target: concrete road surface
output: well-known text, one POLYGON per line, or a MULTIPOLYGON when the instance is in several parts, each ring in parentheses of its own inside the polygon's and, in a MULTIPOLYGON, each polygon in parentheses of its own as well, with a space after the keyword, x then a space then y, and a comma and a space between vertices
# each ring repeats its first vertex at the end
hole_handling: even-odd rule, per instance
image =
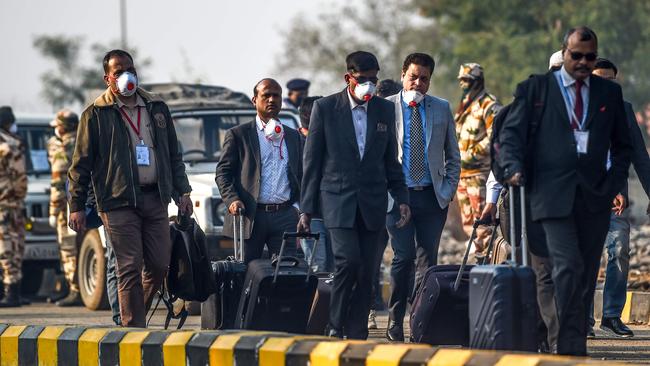
MULTIPOLYGON (((112 326, 111 313, 107 311, 90 311, 82 307, 62 308, 46 303, 35 303, 31 305, 18 308, 0 309, 0 323, 5 323, 23 325, 95 325, 112 326)), ((600 330, 597 325, 596 330, 597 338, 588 341, 590 356, 596 359, 615 360, 650 364, 650 326, 631 326, 637 336, 630 339, 625 339, 610 337, 600 330)), ((370 331, 370 338, 379 341, 386 341, 384 335, 388 317, 384 311, 377 318, 379 329, 370 331)), ((163 306, 157 312, 152 320, 151 327, 156 328, 162 328, 166 311, 163 306)), ((200 316, 190 316, 184 327, 188 329, 200 329, 200 316)), ((172 319, 172 326, 177 325, 176 321, 172 319)))

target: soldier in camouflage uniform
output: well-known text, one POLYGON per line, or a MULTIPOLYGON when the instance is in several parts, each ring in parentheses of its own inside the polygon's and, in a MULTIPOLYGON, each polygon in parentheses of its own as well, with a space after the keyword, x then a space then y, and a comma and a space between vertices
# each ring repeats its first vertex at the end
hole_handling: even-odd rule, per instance
POLYGON ((21 305, 20 294, 20 282, 22 278, 22 258, 24 250, 25 231, 24 226, 24 200, 27 190, 27 181, 23 143, 15 133, 15 118, 10 107, 0 107, 0 263, 3 273, 4 296, 0 302, 0 307, 17 307, 21 305))
POLYGON ((79 120, 77 114, 65 109, 58 112, 55 118, 50 124, 55 130, 55 135, 50 138, 47 143, 48 157, 51 167, 51 188, 49 212, 50 218, 50 225, 56 227, 62 265, 69 290, 67 297, 55 303, 59 306, 66 306, 81 305, 81 300, 76 275, 78 250, 75 233, 68 229, 67 215, 66 184, 67 174, 75 147, 76 131, 79 120))
MULTIPOLYGON (((470 235, 474 221, 481 215, 486 200, 486 183, 490 170, 490 139, 493 120, 501 106, 494 95, 489 94, 485 88, 483 68, 478 63, 467 63, 461 65, 458 77, 463 94, 460 104, 455 114, 456 130, 461 156, 461 173, 457 191, 457 195, 462 217, 464 230, 470 235)), ((477 238, 475 242, 477 256, 484 255, 489 229, 481 227, 477 232, 477 238)))

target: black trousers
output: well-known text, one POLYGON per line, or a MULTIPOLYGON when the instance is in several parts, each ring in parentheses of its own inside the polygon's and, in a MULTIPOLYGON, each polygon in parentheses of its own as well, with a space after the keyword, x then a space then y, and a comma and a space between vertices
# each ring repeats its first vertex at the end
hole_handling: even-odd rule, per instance
POLYGON ((586 341, 588 325, 588 308, 593 300, 600 261, 605 239, 609 227, 610 209, 595 213, 588 211, 582 194, 578 188, 575 198, 573 212, 567 217, 541 220, 546 236, 550 257, 553 264, 552 276, 555 287, 555 298, 559 323, 557 349, 559 354, 583 356, 587 355, 586 341))
POLYGON ((389 301, 389 318, 398 324, 402 324, 406 309, 407 302, 413 290, 421 281, 427 268, 436 264, 441 234, 447 218, 447 208, 441 209, 433 189, 419 191, 409 190, 409 194, 411 206, 411 221, 405 226, 399 229, 395 225, 400 219, 400 213, 398 207, 394 207, 387 216, 386 225, 389 233, 394 254, 391 266, 391 295, 389 301), (412 283, 413 279, 412 272, 415 264, 415 284, 412 283))
MULTIPOLYGON (((282 241, 283 232, 295 232, 298 220, 298 212, 294 207, 290 206, 281 209, 275 212, 265 212, 261 210, 257 210, 255 216, 252 230, 250 238, 244 241, 244 256, 245 263, 261 258, 263 253, 265 244, 270 255, 279 254, 282 241)), ((296 242, 288 242, 285 247, 284 255, 294 256, 296 252, 296 242)))
POLYGON ((379 230, 368 230, 360 213, 358 206, 354 228, 330 228, 331 243, 335 261, 335 269, 330 306, 330 327, 339 331, 350 339, 366 339, 368 335, 367 322, 371 300, 371 290, 374 272, 373 271, 378 242, 379 230))
POLYGON ((546 340, 551 350, 556 350, 559 327, 554 293, 555 291, 552 275, 553 266, 550 257, 543 257, 530 253, 531 264, 536 276, 537 300, 541 318, 542 318, 544 325, 539 327, 541 333, 546 333, 546 340))

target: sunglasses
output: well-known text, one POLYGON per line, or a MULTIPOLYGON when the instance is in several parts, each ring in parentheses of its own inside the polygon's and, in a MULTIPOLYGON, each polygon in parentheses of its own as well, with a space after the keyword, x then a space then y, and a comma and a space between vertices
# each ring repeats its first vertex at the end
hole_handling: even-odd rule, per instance
POLYGON ((351 77, 356 80, 358 84, 363 84, 367 82, 372 82, 373 84, 377 84, 379 80, 377 77, 373 77, 355 76, 349 73, 350 77, 351 77))
POLYGON ((569 50, 567 50, 569 53, 572 60, 576 61, 580 60, 584 58, 589 62, 594 61, 597 59, 597 53, 587 53, 585 54, 580 52, 576 52, 569 50))

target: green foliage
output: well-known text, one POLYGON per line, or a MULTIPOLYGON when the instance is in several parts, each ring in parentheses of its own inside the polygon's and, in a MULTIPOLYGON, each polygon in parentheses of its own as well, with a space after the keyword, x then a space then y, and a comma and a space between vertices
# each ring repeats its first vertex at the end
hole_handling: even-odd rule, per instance
POLYGON ((437 63, 432 88, 432 92, 457 102, 460 95, 456 80, 459 64, 466 62, 478 62, 484 67, 487 88, 504 102, 509 102, 517 83, 533 73, 542 73, 547 70, 549 55, 560 49, 564 32, 572 26, 588 25, 599 35, 599 55, 610 59, 620 68, 619 80, 623 86, 626 99, 639 106, 648 102, 647 91, 650 87, 650 63, 646 58, 650 51, 650 1, 622 0, 614 2, 607 0, 506 0, 486 1, 464 0, 440 0, 382 1, 363 0, 358 5, 326 10, 316 19, 299 16, 285 35, 285 51, 278 63, 278 70, 285 75, 292 76, 306 72, 319 85, 330 88, 336 80, 340 86, 344 69, 343 61, 346 54, 357 49, 364 49, 376 52, 382 68, 381 77, 398 78, 402 60, 411 51, 432 53, 437 63))

